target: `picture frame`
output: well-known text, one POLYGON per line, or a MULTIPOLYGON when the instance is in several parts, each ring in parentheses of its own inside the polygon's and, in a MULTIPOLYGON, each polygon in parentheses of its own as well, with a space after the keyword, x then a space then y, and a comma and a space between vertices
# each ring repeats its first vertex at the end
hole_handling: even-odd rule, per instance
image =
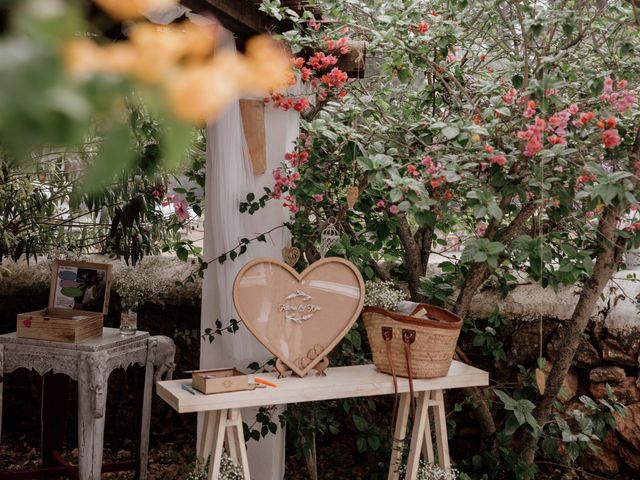
POLYGON ((48 307, 47 311, 49 315, 66 314, 71 310, 80 314, 85 311, 88 315, 97 314, 107 315, 112 279, 112 265, 108 264, 65 260, 54 260, 52 267, 52 275, 50 287, 48 307))

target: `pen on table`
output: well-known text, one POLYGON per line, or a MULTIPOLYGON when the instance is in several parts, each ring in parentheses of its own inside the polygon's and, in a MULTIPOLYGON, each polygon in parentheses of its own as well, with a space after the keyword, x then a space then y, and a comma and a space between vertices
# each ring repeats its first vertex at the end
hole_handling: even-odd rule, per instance
POLYGON ((192 395, 196 395, 196 392, 191 386, 184 384, 182 385, 182 389, 192 394, 192 395))
POLYGON ((259 378, 254 378, 254 381, 257 383, 264 385, 273 387, 277 387, 278 385, 272 382, 259 378))

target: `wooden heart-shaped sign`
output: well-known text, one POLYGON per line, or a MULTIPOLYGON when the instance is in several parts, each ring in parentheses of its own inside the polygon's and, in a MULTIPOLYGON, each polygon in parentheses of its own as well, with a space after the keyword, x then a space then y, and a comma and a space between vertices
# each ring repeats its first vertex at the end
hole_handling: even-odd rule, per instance
POLYGON ((234 304, 241 319, 254 336, 271 352, 297 375, 304 376, 328 354, 349 330, 360 314, 364 301, 365 292, 363 279, 354 265, 341 258, 328 258, 317 261, 300 274, 288 265, 271 258, 260 258, 250 262, 241 269, 234 282, 233 291, 234 304))

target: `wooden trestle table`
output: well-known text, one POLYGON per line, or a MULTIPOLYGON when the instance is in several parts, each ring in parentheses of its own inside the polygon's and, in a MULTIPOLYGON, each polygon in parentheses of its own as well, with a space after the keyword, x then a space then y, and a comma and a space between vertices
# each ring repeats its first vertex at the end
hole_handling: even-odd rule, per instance
MULTIPOLYGON (((225 437, 228 454, 242 467, 245 479, 250 480, 250 475, 243 433, 241 408, 389 394, 394 393, 392 376, 377 371, 373 365, 328 368, 325 376, 311 374, 303 378, 289 377, 278 379, 275 373, 257 375, 279 385, 253 390, 206 395, 185 390, 182 385, 191 385, 191 379, 157 382, 158 395, 180 413, 205 412, 200 441, 199 456, 205 458, 210 455, 209 479, 213 480, 218 478, 225 437)), ((435 457, 430 422, 430 408, 433 414, 438 463, 442 468, 449 469, 450 465, 443 394, 444 390, 457 388, 488 385, 488 373, 454 360, 446 377, 413 381, 413 388, 416 399, 416 407, 411 436, 411 441, 407 463, 406 480, 415 480, 422 452, 427 462, 434 462, 435 457)), ((400 394, 398 417, 393 438, 400 440, 393 446, 388 479, 397 480, 399 476, 398 468, 402 457, 402 442, 406 438, 410 409, 410 387, 407 379, 398 378, 398 390, 400 394)))

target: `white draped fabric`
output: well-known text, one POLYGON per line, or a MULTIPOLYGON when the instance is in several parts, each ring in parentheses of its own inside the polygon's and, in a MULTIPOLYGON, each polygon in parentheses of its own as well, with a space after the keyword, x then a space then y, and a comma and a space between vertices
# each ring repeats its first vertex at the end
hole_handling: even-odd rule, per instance
MULTIPOLYGON (((254 175, 244 135, 239 103, 235 101, 218 120, 207 128, 207 162, 206 166, 204 258, 210 260, 238 245, 241 238, 252 238, 281 224, 288 218, 288 214, 278 201, 272 201, 254 215, 239 212, 239 203, 245 200, 247 193, 254 192, 258 198, 264 193, 263 187, 273 184, 271 172, 282 160, 286 151, 291 149, 299 130, 298 115, 293 112, 285 112, 269 107, 265 107, 265 119, 268 167, 265 174, 254 175)), ((226 326, 231 318, 238 318, 232 302, 232 283, 240 268, 251 259, 262 256, 281 258, 281 249, 290 242, 287 228, 281 228, 267 235, 267 243, 252 242, 245 253, 234 261, 228 260, 222 264, 214 260, 205 271, 202 295, 201 329, 213 328, 218 318, 226 326)), ((251 362, 265 363, 272 356, 242 325, 236 334, 225 333, 211 344, 205 340, 201 346, 201 368, 209 368, 233 366, 245 371, 251 362)), ((251 440, 248 444, 250 466, 253 480, 281 480, 284 474, 284 431, 279 429, 277 435, 270 435, 258 442, 251 440)), ((256 409, 248 409, 242 413, 245 422, 251 424, 255 417, 256 409)))

